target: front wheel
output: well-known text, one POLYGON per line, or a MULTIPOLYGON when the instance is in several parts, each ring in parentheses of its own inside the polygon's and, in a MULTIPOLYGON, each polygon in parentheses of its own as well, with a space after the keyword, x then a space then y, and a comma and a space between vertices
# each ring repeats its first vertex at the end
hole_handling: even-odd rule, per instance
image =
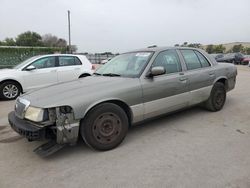
POLYGON ((98 105, 89 111, 85 118, 81 121, 81 125, 80 132, 83 139, 87 145, 94 149, 103 151, 112 149, 118 146, 122 142, 125 137, 128 130, 129 123, 128 118, 126 114, 122 108, 115 104, 109 103, 105 103, 98 105))
POLYGON ((205 102, 205 108, 210 111, 214 112, 218 111, 222 109, 225 103, 226 99, 226 91, 225 87, 223 83, 218 82, 216 83, 215 83, 210 94, 210 95, 209 99, 205 102))
POLYGON ((21 88, 20 87, 16 82, 10 81, 5 81, 7 82, 3 82, 0 86, 0 98, 7 100, 11 100, 15 99, 19 96, 21 92, 21 88))

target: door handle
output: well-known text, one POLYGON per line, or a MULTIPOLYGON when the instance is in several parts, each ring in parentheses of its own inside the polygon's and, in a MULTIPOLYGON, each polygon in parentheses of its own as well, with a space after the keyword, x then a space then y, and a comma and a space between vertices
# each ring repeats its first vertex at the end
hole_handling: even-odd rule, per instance
POLYGON ((214 76, 215 75, 214 72, 209 72, 210 77, 211 76, 214 76))
POLYGON ((188 79, 184 77, 183 77, 178 80, 182 81, 186 81, 188 79))
POLYGON ((56 72, 56 70, 52 70, 49 72, 56 72))

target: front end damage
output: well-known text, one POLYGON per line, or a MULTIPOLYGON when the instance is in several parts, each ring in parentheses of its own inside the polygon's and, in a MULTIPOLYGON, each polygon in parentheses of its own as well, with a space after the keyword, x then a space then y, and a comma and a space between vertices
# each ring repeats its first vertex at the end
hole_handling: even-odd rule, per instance
POLYGON ((34 150, 34 152, 43 157, 49 156, 50 155, 63 148, 64 146, 69 145, 74 145, 77 143, 79 131, 79 124, 80 122, 75 120, 74 117, 73 111, 71 110, 67 112, 62 112, 61 108, 54 108, 56 109, 49 110, 50 117, 53 123, 53 125, 49 127, 49 128, 53 130, 54 136, 54 140, 53 138, 47 143, 40 146, 34 150))
MULTIPOLYGON (((69 111, 65 113, 62 112, 61 108, 56 108, 55 110, 56 118, 55 122, 56 128, 56 142, 59 144, 68 144, 73 145, 77 143, 78 137, 79 132, 80 122, 79 120, 75 120, 74 117, 73 111, 72 109, 69 111)), ((70 108, 69 106, 68 110, 70 108)))
POLYGON ((15 107, 15 111, 11 112, 8 117, 10 125, 14 131, 21 135, 25 137, 30 141, 49 140, 49 142, 41 146, 34 150, 37 153, 42 156, 46 156, 51 154, 57 151, 63 147, 67 145, 73 145, 77 143, 79 132, 80 120, 75 120, 74 115, 73 109, 71 107, 67 106, 58 107, 46 109, 38 109, 29 105, 31 104, 22 99, 18 99, 15 107), (29 109, 31 109, 32 112, 29 112, 29 109))

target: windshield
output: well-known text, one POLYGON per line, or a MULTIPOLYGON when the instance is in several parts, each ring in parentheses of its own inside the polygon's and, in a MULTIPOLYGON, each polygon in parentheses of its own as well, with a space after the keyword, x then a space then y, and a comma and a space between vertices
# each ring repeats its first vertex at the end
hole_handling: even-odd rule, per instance
POLYGON ((19 64, 12 68, 14 69, 18 69, 30 62, 37 58, 39 56, 36 56, 29 58, 19 64))
POLYGON ((98 69, 95 74, 99 75, 108 76, 114 76, 133 77, 139 77, 142 72, 150 59, 153 53, 151 52, 135 52, 131 53, 128 53, 117 56, 98 69))

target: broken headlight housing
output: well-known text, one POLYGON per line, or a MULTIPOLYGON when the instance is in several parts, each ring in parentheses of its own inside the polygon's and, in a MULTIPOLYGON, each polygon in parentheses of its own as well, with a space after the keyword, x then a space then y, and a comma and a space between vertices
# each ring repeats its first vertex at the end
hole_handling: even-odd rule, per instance
POLYGON ((25 118, 32 121, 36 122, 40 122, 48 120, 48 111, 49 110, 40 108, 29 106, 26 111, 25 114, 25 118))

